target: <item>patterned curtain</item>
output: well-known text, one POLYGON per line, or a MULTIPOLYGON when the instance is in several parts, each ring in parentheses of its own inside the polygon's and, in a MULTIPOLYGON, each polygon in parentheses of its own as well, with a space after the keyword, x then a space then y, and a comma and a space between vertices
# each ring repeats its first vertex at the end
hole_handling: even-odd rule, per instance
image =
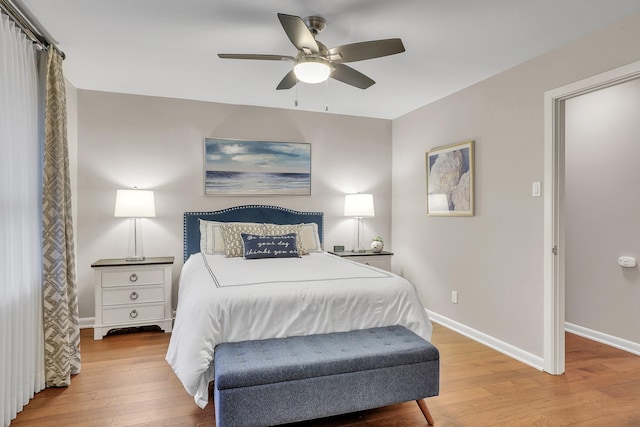
POLYGON ((46 387, 69 386, 72 375, 80 373, 80 343, 73 235, 67 135, 65 86, 62 70, 62 57, 54 48, 50 48, 48 54, 46 84, 44 163, 43 190, 43 260, 44 276, 43 305, 45 348, 45 365, 46 387))

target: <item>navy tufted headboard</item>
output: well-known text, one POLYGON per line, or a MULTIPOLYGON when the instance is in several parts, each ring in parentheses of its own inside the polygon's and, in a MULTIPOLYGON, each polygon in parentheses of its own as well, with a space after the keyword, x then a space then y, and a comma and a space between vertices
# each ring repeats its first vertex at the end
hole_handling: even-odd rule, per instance
POLYGON ((211 212, 184 212, 183 231, 184 235, 183 239, 184 249, 183 257, 185 261, 192 254, 200 252, 200 236, 199 219, 224 222, 248 222, 282 224, 316 223, 318 227, 318 233, 322 244, 323 242, 324 218, 322 212, 303 212, 275 206, 263 205, 244 205, 211 212))

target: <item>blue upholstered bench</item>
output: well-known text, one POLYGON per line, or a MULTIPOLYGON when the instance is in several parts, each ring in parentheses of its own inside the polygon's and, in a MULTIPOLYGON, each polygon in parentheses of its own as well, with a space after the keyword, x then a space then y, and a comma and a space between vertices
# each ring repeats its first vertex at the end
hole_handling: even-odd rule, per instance
POLYGON ((307 420, 375 408, 412 400, 416 400, 428 423, 432 426, 433 420, 423 399, 439 394, 439 352, 433 345, 401 326, 391 326, 345 332, 219 344, 215 350, 215 369, 214 396, 217 427, 249 427, 268 426, 307 420))

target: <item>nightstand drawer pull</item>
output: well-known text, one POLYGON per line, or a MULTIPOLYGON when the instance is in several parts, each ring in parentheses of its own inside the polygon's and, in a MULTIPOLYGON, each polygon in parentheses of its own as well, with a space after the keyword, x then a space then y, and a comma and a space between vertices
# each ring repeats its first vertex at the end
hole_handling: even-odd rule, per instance
POLYGON ((130 295, 130 299, 135 301, 136 300, 138 299, 139 295, 136 291, 132 291, 130 295))
POLYGON ((131 311, 129 315, 130 318, 134 319, 138 317, 138 311, 135 309, 131 311))
POLYGON ((132 282, 136 282, 138 279, 138 277, 136 273, 135 273, 131 274, 131 275, 129 279, 132 282))

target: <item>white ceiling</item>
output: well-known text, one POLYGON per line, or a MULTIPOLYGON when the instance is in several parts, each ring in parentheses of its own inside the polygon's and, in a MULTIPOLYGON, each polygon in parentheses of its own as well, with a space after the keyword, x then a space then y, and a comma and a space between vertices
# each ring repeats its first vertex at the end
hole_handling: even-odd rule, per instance
POLYGON ((327 101, 331 113, 393 119, 566 43, 632 13, 640 12, 640 0, 237 0, 13 0, 41 25, 66 56, 64 64, 66 77, 76 88, 312 111, 324 111, 327 101), (402 54, 348 64, 378 82, 364 91, 331 79, 328 84, 299 84, 295 90, 275 91, 276 86, 293 64, 285 61, 220 60, 216 53, 250 53, 295 55, 296 51, 287 38, 277 18, 277 12, 300 16, 319 15, 327 19, 327 27, 317 38, 329 47, 362 41, 401 37, 407 50, 402 54), (300 106, 293 106, 297 95, 300 106))

